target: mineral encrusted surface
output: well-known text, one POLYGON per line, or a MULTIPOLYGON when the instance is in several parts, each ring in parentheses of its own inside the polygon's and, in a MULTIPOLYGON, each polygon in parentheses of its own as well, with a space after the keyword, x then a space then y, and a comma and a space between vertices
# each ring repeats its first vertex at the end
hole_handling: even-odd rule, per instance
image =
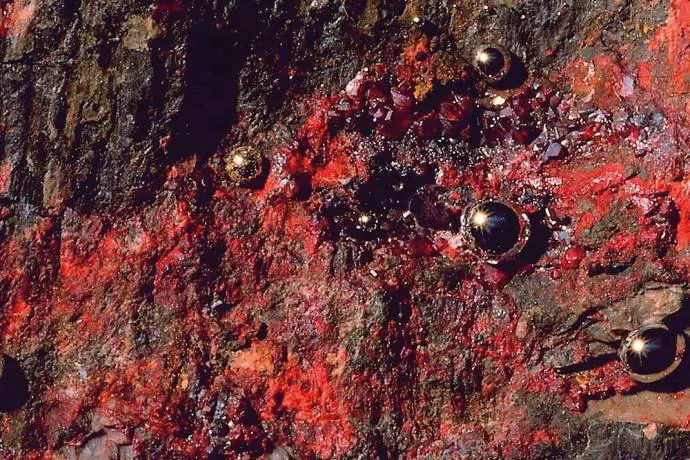
POLYGON ((548 0, 163 0, 0 0, 0 352, 0 456, 4 458, 473 458, 673 459, 690 457, 690 373, 685 365, 664 382, 647 386, 632 380, 615 356, 621 336, 650 320, 666 321, 679 334, 690 324, 685 298, 690 266, 690 4, 687 0, 554 1, 548 0), (460 214, 470 202, 496 196, 524 210, 531 223, 529 241, 519 255, 501 263, 487 263, 461 236, 460 214), (477 48, 488 43, 512 53, 510 77, 491 85, 472 64, 477 48), (256 153, 251 178, 241 160, 232 156, 235 151, 256 153))

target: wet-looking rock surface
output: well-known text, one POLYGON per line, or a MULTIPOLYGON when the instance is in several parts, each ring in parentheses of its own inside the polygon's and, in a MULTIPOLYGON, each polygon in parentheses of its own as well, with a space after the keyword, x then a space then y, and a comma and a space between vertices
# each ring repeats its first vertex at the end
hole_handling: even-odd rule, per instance
POLYGON ((619 349, 645 354, 634 333, 656 323, 668 338, 646 344, 676 344, 690 325, 687 285, 690 271, 690 5, 687 0, 631 1, 251 0, 0 0, 0 451, 2 458, 496 458, 669 459, 690 457, 690 361, 675 348, 643 356, 664 356, 651 370, 678 363, 662 380, 640 379, 620 359, 619 349), (474 204, 502 202, 501 215, 474 204))

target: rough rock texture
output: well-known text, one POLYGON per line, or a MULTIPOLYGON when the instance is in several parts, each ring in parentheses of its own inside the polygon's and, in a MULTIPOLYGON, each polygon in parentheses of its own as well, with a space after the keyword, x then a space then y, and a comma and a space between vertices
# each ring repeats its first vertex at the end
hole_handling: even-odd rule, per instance
POLYGON ((6 356, 0 382, 0 456, 10 458, 611 458, 684 458, 690 455, 690 403, 685 392, 690 373, 684 366, 671 381, 648 387, 632 382, 614 356, 621 334, 654 315, 680 331, 689 325, 684 295, 690 266, 690 3, 686 0, 558 1, 336 0, 165 0, 152 3, 129 0, 0 0, 0 349, 6 356), (459 210, 474 199, 492 194, 519 204, 534 223, 529 245, 515 261, 495 266, 478 259, 458 234, 459 210), (488 88, 468 63, 481 43, 498 43, 513 53, 513 79, 502 88, 488 88), (268 164, 261 178, 241 188, 226 175, 227 152, 246 144, 261 152, 268 164), (376 218, 362 229, 361 212, 376 218))

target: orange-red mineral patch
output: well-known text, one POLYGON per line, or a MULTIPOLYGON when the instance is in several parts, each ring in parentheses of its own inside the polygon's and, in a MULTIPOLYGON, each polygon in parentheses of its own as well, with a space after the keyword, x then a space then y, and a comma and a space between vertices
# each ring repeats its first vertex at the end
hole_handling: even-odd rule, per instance
POLYGON ((35 13, 37 4, 33 1, 19 0, 14 0, 13 2, 0 7, 0 38, 11 37, 16 37, 23 36, 26 32, 35 13))
POLYGON ((582 98, 583 102, 591 102, 599 108, 606 110, 611 110, 617 107, 621 99, 622 73, 618 64, 611 55, 605 54, 595 55, 592 62, 577 60, 565 66, 564 75, 574 93, 582 98))
POLYGON ((665 50, 668 66, 654 66, 658 72, 668 73, 668 90, 673 94, 679 95, 686 94, 690 91, 690 47, 688 47, 688 38, 690 34, 690 2, 686 0, 672 0, 669 6, 667 23, 659 29, 649 44, 650 51, 659 52, 665 50))
POLYGON ((11 177, 11 167, 8 163, 2 162, 4 163, 0 163, 0 193, 4 194, 9 192, 10 183, 11 177))
POLYGON ((294 415, 295 439, 305 447, 312 451, 320 458, 330 458, 342 456, 350 450, 354 441, 354 431, 345 408, 332 383, 325 367, 317 363, 308 367, 303 367, 294 355, 290 355, 281 375, 270 385, 269 392, 275 404, 274 410, 264 415, 269 419, 275 418, 275 413, 285 409, 294 415))

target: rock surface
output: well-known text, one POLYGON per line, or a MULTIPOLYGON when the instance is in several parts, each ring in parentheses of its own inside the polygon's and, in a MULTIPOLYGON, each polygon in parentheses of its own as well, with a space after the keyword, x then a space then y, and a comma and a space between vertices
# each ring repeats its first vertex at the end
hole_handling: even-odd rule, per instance
POLYGON ((613 357, 621 331, 660 315, 680 332, 689 325, 684 293, 690 266, 690 15, 687 0, 599 2, 392 0, 160 0, 156 1, 0 0, 0 348, 8 357, 0 383, 0 456, 11 458, 593 458, 683 458, 690 455, 686 368, 663 384, 647 388, 631 380, 613 357), (517 204, 533 220, 529 245, 516 260, 493 267, 477 258, 458 234, 459 213, 474 199, 495 194, 517 204), (513 53, 511 77, 502 85, 487 86, 470 64, 479 44, 497 43, 513 53), (261 151, 267 162, 263 176, 240 186, 226 175, 227 153, 247 144, 261 151))

